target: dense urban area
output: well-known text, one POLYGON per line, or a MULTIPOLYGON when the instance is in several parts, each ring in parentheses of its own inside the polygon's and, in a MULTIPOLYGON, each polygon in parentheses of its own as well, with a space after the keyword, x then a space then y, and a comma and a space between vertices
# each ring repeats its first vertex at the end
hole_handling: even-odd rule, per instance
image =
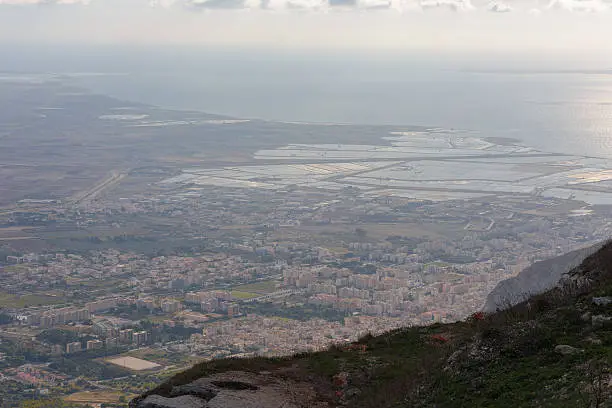
MULTIPOLYGON (((24 401, 60 398, 71 404, 122 406, 132 397, 197 361, 224 357, 275 356, 320 349, 398 327, 461 320, 481 309, 488 293, 501 281, 515 275, 532 263, 596 243, 610 236, 610 173, 603 160, 538 152, 509 141, 488 141, 442 128, 391 132, 381 128, 375 141, 391 140, 391 145, 365 144, 269 144, 252 150, 245 165, 235 158, 180 162, 172 167, 153 163, 119 167, 92 177, 89 189, 71 188, 71 194, 28 193, 0 206, 0 399, 9 407, 24 401)), ((136 113, 112 114, 105 107, 95 120, 121 129, 205 127, 220 127, 272 126, 228 119, 183 120, 153 119, 133 108, 136 113)), ((284 124, 297 133, 292 126, 303 127, 304 140, 326 126, 284 124)), ((45 116, 55 114, 47 105, 45 116)), ((22 129, 14 125, 6 134, 22 129)))

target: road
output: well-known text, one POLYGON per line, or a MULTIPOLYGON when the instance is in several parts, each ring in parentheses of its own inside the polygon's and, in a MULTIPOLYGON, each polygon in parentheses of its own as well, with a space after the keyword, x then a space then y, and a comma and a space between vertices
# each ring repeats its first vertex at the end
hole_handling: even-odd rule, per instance
POLYGON ((111 188, 117 184, 127 176, 127 172, 123 173, 113 171, 110 176, 101 182, 97 184, 88 190, 82 192, 74 197, 72 201, 71 201, 73 205, 77 206, 96 197, 98 195, 105 190, 111 188))

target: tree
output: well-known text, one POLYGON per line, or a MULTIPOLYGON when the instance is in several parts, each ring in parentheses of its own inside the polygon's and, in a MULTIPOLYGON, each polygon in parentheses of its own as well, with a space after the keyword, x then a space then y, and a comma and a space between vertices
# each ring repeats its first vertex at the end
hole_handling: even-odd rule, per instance
POLYGON ((7 324, 11 323, 13 319, 10 315, 4 313, 0 313, 0 325, 7 324))

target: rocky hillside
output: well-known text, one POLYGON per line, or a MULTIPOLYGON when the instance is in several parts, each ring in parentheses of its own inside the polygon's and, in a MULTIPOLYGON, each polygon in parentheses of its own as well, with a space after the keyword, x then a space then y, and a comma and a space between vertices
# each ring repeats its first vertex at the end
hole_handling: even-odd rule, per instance
POLYGON ((491 292, 487 297, 483 310, 488 313, 507 308, 513 306, 526 300, 531 296, 542 293, 555 287, 562 277, 570 271, 580 265, 585 258, 599 250, 603 245, 603 243, 579 249, 557 257, 537 262, 520 272, 517 276, 505 280, 499 283, 491 292))
POLYGON ((197 365, 131 402, 131 408, 197 407, 232 408, 277 408, 336 407, 343 406, 360 408, 407 407, 500 407, 601 408, 612 407, 612 244, 608 243, 563 276, 557 286, 540 295, 536 295, 506 310, 490 313, 476 313, 467 321, 401 329, 377 337, 367 336, 355 344, 333 347, 325 351, 273 359, 260 358, 219 360, 197 365))

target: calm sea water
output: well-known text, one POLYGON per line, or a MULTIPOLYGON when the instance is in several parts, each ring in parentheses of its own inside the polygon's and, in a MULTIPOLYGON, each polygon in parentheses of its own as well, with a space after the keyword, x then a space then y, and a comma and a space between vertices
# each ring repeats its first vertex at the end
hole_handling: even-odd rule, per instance
POLYGON ((59 53, 28 56, 22 52, 13 62, 13 68, 23 65, 45 66, 60 72, 114 72, 122 75, 80 77, 77 83, 95 91, 127 100, 150 103, 164 107, 198 110, 246 118, 260 118, 273 120, 378 124, 409 124, 464 129, 483 136, 510 137, 522 140, 524 144, 549 151, 587 155, 612 157, 612 72, 606 64, 520 60, 496 60, 485 56, 479 59, 439 58, 435 56, 411 55, 396 56, 340 55, 316 56, 296 53, 214 52, 203 50, 153 51, 137 53, 108 50, 104 52, 85 51, 61 58, 59 53))

